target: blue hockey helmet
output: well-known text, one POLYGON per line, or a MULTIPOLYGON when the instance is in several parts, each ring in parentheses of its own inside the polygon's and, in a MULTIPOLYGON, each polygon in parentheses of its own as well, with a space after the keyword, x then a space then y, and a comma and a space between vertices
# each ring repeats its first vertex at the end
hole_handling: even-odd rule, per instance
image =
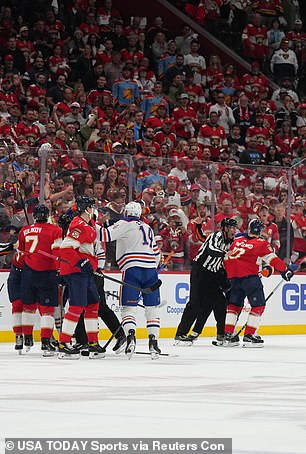
POLYGON ((254 235, 260 235, 262 231, 263 231, 265 227, 262 221, 258 219, 254 219, 250 221, 248 227, 248 232, 254 235))

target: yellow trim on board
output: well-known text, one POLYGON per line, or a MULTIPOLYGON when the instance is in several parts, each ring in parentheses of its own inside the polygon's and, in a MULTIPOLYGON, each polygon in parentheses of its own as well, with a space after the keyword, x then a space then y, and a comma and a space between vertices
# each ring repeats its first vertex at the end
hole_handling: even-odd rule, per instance
MULTIPOLYGON (((295 335, 306 334, 306 325, 267 325, 259 328, 259 335, 295 335)), ((0 331, 0 342, 15 342, 15 337, 13 331, 0 331)), ((160 338, 168 338, 173 339, 176 332, 176 328, 161 328, 160 333, 160 338)), ((206 327, 201 337, 216 337, 216 329, 212 327, 206 327)), ((137 328, 137 338, 142 339, 147 338, 147 329, 143 328, 137 328)), ((110 336, 110 332, 106 329, 102 329, 99 333, 99 340, 107 340, 110 336)), ((39 330, 34 330, 34 341, 40 341, 39 330)), ((237 326, 238 331, 242 326, 237 326)), ((54 332, 56 338, 58 337, 56 332, 54 332)))

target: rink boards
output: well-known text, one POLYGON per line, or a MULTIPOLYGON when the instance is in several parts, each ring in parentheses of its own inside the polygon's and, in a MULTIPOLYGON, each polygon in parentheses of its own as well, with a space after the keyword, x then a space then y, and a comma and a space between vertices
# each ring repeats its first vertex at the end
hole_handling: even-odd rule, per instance
MULTIPOLYGON (((282 282, 268 302, 263 316, 259 334, 306 334, 306 283, 305 274, 296 274, 290 283, 284 282, 278 274, 262 280, 266 297, 270 294, 277 285, 282 282)), ((189 273, 162 273, 160 277, 163 283, 160 290, 162 305, 160 312, 161 322, 161 337, 173 337, 176 329, 189 296, 189 273)), ((8 276, 8 271, 0 271, 0 289, 4 283, 0 296, 0 342, 14 341, 14 337, 11 328, 11 306, 8 298, 6 281, 8 276)), ((105 279, 106 300, 110 307, 120 316, 120 308, 118 301, 121 287, 117 284, 105 279)), ((144 309, 139 306, 137 317, 138 329, 137 334, 139 338, 147 336, 145 326, 144 309)), ((213 316, 211 315, 203 332, 203 336, 215 336, 215 322, 213 316)), ((109 332, 101 321, 100 338, 105 339, 109 337, 109 332)), ((245 323, 249 309, 247 303, 239 320, 241 325, 245 323)), ((110 276, 121 280, 121 273, 106 273, 110 276)), ((39 315, 34 329, 39 330, 39 315)), ((203 292, 205 292, 205 282, 203 282, 203 292)))

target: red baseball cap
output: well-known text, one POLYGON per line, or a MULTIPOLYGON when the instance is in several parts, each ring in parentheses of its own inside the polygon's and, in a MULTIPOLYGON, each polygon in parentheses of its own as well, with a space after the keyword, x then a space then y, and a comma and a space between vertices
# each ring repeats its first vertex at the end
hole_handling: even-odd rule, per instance
POLYGON ((197 184, 192 184, 190 187, 190 191, 198 190, 199 191, 201 190, 200 186, 197 184))

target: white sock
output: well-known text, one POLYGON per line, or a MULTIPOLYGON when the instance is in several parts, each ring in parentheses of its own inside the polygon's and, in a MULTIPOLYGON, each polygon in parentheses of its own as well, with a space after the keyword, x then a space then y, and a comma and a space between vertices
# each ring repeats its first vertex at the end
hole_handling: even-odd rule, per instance
POLYGON ((160 330, 159 306, 150 306, 145 308, 145 316, 147 321, 147 325, 148 335, 154 335, 157 340, 159 338, 160 330))

